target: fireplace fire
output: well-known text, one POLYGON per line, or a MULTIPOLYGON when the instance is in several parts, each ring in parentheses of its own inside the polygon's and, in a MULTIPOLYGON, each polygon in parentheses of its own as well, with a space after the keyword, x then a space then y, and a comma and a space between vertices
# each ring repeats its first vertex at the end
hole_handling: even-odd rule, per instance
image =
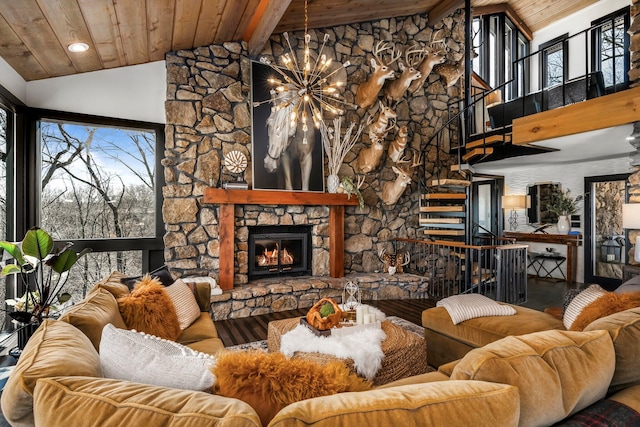
POLYGON ((249 278, 273 275, 302 275, 311 273, 311 226, 258 226, 249 228, 249 278))

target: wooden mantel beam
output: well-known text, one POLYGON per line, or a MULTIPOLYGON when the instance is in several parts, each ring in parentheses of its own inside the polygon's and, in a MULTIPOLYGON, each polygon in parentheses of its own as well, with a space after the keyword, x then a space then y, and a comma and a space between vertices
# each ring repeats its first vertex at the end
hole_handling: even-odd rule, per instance
POLYGON ((262 50, 290 4, 292 0, 261 0, 262 2, 269 1, 257 25, 253 30, 248 41, 248 46, 249 56, 256 57, 262 50))
POLYGON ((603 96, 563 107, 515 119, 513 123, 512 144, 517 145, 523 145, 548 139, 618 126, 633 123, 640 119, 640 86, 612 94, 603 96))

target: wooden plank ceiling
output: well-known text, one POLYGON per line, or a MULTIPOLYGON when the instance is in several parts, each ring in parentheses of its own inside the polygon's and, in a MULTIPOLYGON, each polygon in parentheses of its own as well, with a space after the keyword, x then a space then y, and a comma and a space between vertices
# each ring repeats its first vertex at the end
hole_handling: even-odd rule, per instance
MULTIPOLYGON (((163 60, 166 52, 235 40, 246 40, 252 54, 258 53, 271 34, 300 29, 304 27, 304 0, 0 0, 0 56, 27 81, 163 60), (72 53, 67 50, 68 44, 79 41, 87 43, 91 49, 82 53, 72 53)), ((435 22, 465 4, 462 0, 308 0, 308 28, 317 28, 428 12, 430 20, 435 22)), ((509 4, 533 32, 598 0, 508 0, 509 4)), ((484 7, 505 2, 505 0, 472 0, 473 7, 484 7)))

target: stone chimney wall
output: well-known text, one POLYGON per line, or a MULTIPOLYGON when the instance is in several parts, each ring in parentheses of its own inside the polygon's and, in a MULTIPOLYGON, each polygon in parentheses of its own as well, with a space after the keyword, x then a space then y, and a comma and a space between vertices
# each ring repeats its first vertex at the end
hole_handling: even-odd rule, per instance
MULTIPOLYGON (((219 262, 218 207, 203 203, 203 192, 206 186, 218 186, 221 159, 231 150, 239 150, 246 154, 250 163, 243 177, 252 185, 251 166, 251 63, 245 43, 230 42, 167 54, 166 135, 166 149, 163 161, 165 179, 163 216, 167 231, 165 238, 165 262, 178 275, 210 275, 216 278, 219 262)), ((382 184, 396 179, 391 160, 384 158, 381 167, 368 175, 362 190, 366 208, 347 207, 345 219, 345 272, 373 272, 383 267, 377 255, 379 250, 393 251, 393 239, 397 237, 417 238, 419 198, 417 183, 412 183, 395 206, 382 205, 379 195, 382 184)), ((348 60, 352 64, 346 70, 345 98, 353 103, 358 85, 369 77, 372 71, 370 61, 375 44, 380 40, 391 41, 399 47, 406 47, 418 42, 428 44, 434 31, 441 29, 449 51, 448 59, 453 62, 461 59, 464 51, 464 16, 459 12, 452 17, 446 18, 434 28, 427 27, 427 15, 418 15, 309 31, 313 45, 327 33, 331 35, 324 52, 342 64, 348 60)), ((406 94, 396 107, 398 126, 406 125, 409 130, 409 147, 425 152, 426 178, 434 173, 439 158, 440 175, 447 177, 449 166, 457 161, 445 147, 438 148, 429 139, 441 125, 449 103, 460 96, 460 85, 446 89, 436 74, 431 73, 423 89, 412 95, 406 94)), ((314 241, 314 275, 328 275, 328 270, 319 264, 327 258, 328 240, 323 233, 326 227, 324 207, 266 207, 261 212, 259 206, 250 208, 238 205, 236 209, 235 268, 236 284, 247 283, 247 255, 246 226, 261 222, 260 218, 268 218, 271 223, 291 223, 291 219, 316 226, 314 241)), ((359 151, 370 143, 367 136, 346 157, 340 174, 354 176, 353 166, 359 151)), ((272 58, 285 52, 281 35, 273 35, 262 55, 272 58)), ((369 114, 377 115, 373 107, 369 112, 360 109, 346 113, 347 121, 365 122, 369 114)), ((300 48, 303 38, 302 31, 290 35, 300 48)), ((387 138, 386 146, 397 134, 393 130, 387 138)))
POLYGON ((629 78, 631 87, 635 87, 640 86, 640 0, 632 0, 632 5, 630 9, 630 26, 629 30, 630 40, 630 50, 631 56, 630 60, 631 64, 629 74, 629 78))

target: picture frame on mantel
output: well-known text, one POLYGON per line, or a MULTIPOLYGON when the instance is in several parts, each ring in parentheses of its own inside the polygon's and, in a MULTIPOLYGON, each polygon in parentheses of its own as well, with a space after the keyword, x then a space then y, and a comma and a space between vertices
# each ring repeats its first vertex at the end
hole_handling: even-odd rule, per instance
POLYGON ((294 135, 290 137, 283 132, 290 124, 290 112, 284 108, 278 111, 272 111, 273 103, 267 102, 271 97, 272 86, 268 82, 268 78, 282 78, 270 66, 253 60, 251 66, 252 131, 252 162, 253 190, 278 190, 324 192, 324 156, 320 131, 313 126, 313 122, 309 116, 307 136, 307 144, 302 144, 302 132, 298 127, 294 135), (308 181, 308 189, 303 188, 303 173, 300 160, 297 154, 299 150, 306 151, 310 149, 311 165, 308 181), (291 184, 289 189, 286 183, 286 171, 288 167, 290 172, 291 184), (284 155, 280 155, 283 145, 288 145, 284 155), (268 131, 272 128, 272 134, 268 131))

